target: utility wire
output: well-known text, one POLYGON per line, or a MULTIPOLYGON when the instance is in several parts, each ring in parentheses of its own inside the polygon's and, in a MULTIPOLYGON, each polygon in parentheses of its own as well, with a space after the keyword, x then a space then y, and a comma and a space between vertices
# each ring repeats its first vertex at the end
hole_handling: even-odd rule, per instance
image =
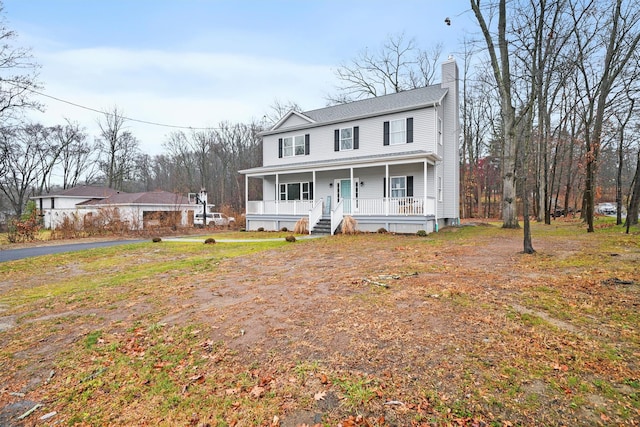
MULTIPOLYGON (((75 107, 109 116, 116 116, 112 113, 103 111, 66 100, 50 95, 44 93, 28 87, 25 87, 9 80, 4 79, 0 79, 0 81, 11 84, 19 88, 47 98, 53 99, 53 100, 71 105, 75 107)), ((197 127, 174 125, 148 121, 119 115, 117 116, 128 121, 157 126, 179 129, 202 130, 222 130, 222 128, 212 127, 197 127)))

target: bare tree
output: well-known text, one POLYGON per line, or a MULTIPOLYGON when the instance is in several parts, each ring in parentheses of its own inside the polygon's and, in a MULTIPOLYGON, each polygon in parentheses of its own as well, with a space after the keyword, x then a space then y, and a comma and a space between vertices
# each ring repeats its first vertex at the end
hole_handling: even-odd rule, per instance
POLYGON ((500 96, 501 104, 501 112, 504 137, 502 170, 503 174, 502 214, 503 228, 519 228, 517 213, 516 194, 516 159, 518 139, 522 136, 517 133, 522 131, 522 121, 528 115, 530 104, 521 108, 521 112, 517 115, 513 100, 511 68, 509 47, 507 39, 507 9, 505 0, 500 0, 498 8, 498 44, 497 48, 491 31, 480 6, 480 0, 470 0, 471 7, 480 26, 490 58, 491 67, 500 96))
POLYGON ((0 152, 2 156, 0 160, 0 170, 4 171, 0 178, 0 190, 9 202, 16 216, 20 216, 29 196, 39 193, 42 183, 46 182, 56 160, 57 147, 52 148, 48 139, 49 129, 37 124, 30 124, 10 129, 4 129, 0 134, 0 152))
POLYGON ((115 106, 111 112, 105 111, 101 120, 97 120, 100 128, 100 138, 98 144, 100 155, 100 167, 105 176, 105 180, 108 187, 118 190, 124 190, 125 181, 133 178, 136 158, 139 154, 139 142, 125 127, 126 120, 121 111, 115 106))
POLYGON ((77 185, 82 178, 86 181, 91 181, 96 171, 94 168, 96 159, 93 148, 87 140, 88 136, 85 131, 79 124, 66 119, 66 124, 55 126, 52 130, 53 133, 52 138, 61 147, 60 158, 60 166, 62 170, 62 185, 63 189, 71 188, 77 185))
POLYGON ((614 0, 616 2, 573 2, 571 6, 574 40, 578 54, 576 62, 580 77, 578 89, 583 93, 583 102, 584 142, 587 153, 585 163, 585 186, 583 198, 583 215, 588 225, 587 232, 594 232, 594 213, 596 178, 599 157, 601 148, 605 113, 610 104, 612 91, 633 57, 640 42, 640 11, 635 1, 614 0))
POLYGON ((344 83, 338 87, 338 94, 327 99, 331 103, 343 103, 359 99, 374 97, 430 85, 436 76, 442 48, 440 44, 436 45, 429 50, 422 50, 416 44, 415 39, 407 39, 404 33, 389 37, 378 50, 372 51, 365 49, 358 54, 351 62, 341 64, 335 71, 337 78, 344 83))
POLYGON ((40 88, 37 80, 39 67, 34 60, 29 49, 18 47, 13 44, 17 36, 15 32, 8 28, 4 16, 2 3, 0 0, 0 129, 6 127, 8 123, 21 117, 22 112, 29 109, 41 109, 41 104, 32 99, 33 91, 40 88))

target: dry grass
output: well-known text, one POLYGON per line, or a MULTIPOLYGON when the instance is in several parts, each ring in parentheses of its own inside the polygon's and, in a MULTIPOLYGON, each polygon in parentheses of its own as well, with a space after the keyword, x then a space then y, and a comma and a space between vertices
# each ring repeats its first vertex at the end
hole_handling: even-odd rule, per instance
POLYGON ((294 227, 293 233, 296 234, 308 234, 309 232, 309 227, 308 218, 301 218, 301 219, 297 221, 294 227))
POLYGON ((26 425, 37 424, 39 416, 56 411, 50 422, 71 425, 297 426, 318 424, 327 426, 632 425, 640 418, 640 343, 638 306, 640 302, 640 249, 638 235, 624 235, 616 227, 603 227, 588 235, 579 223, 559 222, 550 227, 534 224, 535 255, 521 255, 522 232, 493 226, 452 228, 424 237, 371 233, 304 240, 288 246, 285 241, 244 244, 150 243, 0 264, 0 322, 10 327, 0 334, 0 425, 11 424, 17 415, 9 410, 22 401, 45 405, 26 418, 26 425), (33 266, 51 265, 45 284, 33 266))
POLYGON ((357 233, 357 221, 351 216, 345 216, 342 223, 341 227, 342 229, 342 233, 348 235, 352 235, 357 233))

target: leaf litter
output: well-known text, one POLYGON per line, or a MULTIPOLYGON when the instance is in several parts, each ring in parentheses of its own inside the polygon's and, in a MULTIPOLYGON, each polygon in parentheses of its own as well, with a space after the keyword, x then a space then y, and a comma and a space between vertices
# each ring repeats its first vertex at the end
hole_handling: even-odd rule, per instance
MULTIPOLYGON (((116 300, 98 289, 86 301, 47 299, 9 308, 10 315, 44 320, 17 323, 1 336, 0 420, 19 425, 51 413, 49 421, 80 425, 260 425, 269 426, 336 425, 349 426, 438 425, 468 426, 507 425, 633 425, 640 416, 640 392, 637 267, 640 259, 637 241, 625 241, 625 257, 608 257, 596 268, 577 261, 599 243, 581 230, 573 237, 548 235, 535 240, 538 255, 520 255, 521 235, 508 230, 461 231, 419 240, 413 236, 371 235, 339 236, 217 261, 214 269, 198 272, 194 281, 186 271, 121 286, 111 291, 128 297, 116 300), (42 404, 21 420, 5 408, 22 400, 42 404), (102 331, 92 345, 82 344, 89 331, 102 331), (70 311, 77 316, 54 317, 70 311)), ((32 286, 39 279, 21 274, 13 286, 32 286)))

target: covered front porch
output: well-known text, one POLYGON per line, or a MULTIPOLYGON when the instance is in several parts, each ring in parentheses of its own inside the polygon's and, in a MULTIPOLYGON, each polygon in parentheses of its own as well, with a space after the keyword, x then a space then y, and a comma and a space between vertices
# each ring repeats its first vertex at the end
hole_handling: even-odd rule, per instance
POLYGON ((308 218, 310 232, 322 219, 331 221, 331 234, 335 232, 345 215, 352 216, 358 223, 358 230, 375 232, 382 228, 392 232, 437 231, 439 182, 436 178, 437 158, 414 153, 401 158, 337 165, 309 164, 275 168, 263 167, 245 171, 245 191, 249 195, 249 179, 261 179, 261 200, 246 199, 246 221, 248 230, 263 229, 267 230, 292 229, 300 218, 308 218))

